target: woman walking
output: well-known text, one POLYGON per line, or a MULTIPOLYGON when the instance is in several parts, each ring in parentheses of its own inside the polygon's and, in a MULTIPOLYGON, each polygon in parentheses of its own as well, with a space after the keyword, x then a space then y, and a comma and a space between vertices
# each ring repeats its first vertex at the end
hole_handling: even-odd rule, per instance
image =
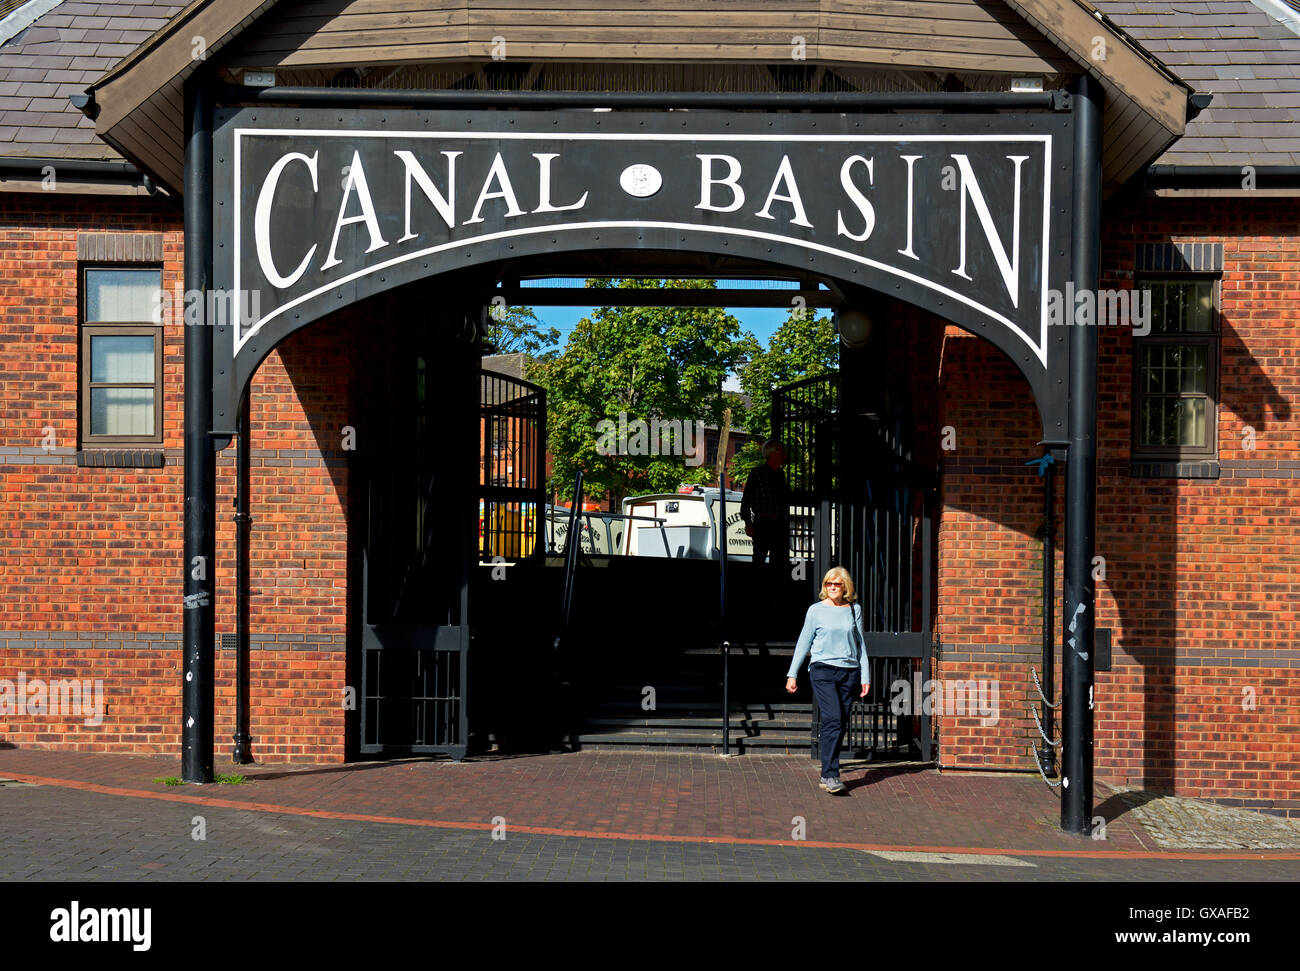
POLYGON ((856 603, 852 579, 843 567, 833 567, 824 576, 818 601, 808 609, 787 677, 786 690, 791 694, 797 690, 797 671, 811 652, 810 681, 820 714, 821 786, 833 795, 845 792, 839 777, 840 753, 857 684, 861 686, 859 697, 867 697, 870 685, 869 660, 865 651, 865 636, 860 608, 856 603))

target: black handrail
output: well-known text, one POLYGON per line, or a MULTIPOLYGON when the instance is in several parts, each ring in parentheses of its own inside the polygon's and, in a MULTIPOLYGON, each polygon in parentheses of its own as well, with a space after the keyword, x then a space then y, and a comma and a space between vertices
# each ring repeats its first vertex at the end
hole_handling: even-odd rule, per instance
POLYGON ((720 575, 719 600, 719 627, 723 665, 722 723, 723 727, 723 756, 730 755, 729 680, 729 662, 730 644, 727 638, 727 615, 726 596, 727 562, 726 479, 725 471, 719 471, 719 520, 716 534, 719 551, 720 575))
POLYGON ((573 503, 570 510, 570 517, 565 549, 565 573, 562 606, 561 631, 567 631, 570 622, 574 576, 576 571, 577 559, 581 544, 578 529, 578 522, 583 493, 583 473, 580 469, 576 474, 575 479, 573 503))

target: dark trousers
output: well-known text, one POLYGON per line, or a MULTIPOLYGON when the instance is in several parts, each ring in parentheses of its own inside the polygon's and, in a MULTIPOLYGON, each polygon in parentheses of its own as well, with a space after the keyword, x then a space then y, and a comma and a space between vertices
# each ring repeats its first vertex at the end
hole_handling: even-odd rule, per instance
POLYGON ((820 715, 820 736, 821 778, 839 775, 841 750, 844 737, 848 730, 850 708, 855 698, 860 692, 857 669, 832 666, 817 661, 810 666, 810 682, 820 715))
POLYGON ((770 554, 772 566, 788 572, 790 567, 789 548, 789 529, 788 522, 780 519, 756 518, 753 524, 753 563, 765 563, 770 554))

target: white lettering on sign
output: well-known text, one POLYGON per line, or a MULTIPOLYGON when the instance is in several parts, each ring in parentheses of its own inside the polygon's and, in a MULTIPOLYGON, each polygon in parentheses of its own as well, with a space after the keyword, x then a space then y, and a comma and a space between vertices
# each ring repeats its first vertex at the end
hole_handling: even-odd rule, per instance
POLYGON ((853 182, 851 170, 854 165, 860 163, 866 167, 869 184, 874 182, 874 158, 870 159, 854 154, 843 162, 840 172, 840 180, 845 193, 858 209, 865 222, 864 230, 858 234, 849 232, 843 218, 843 210, 837 210, 837 234, 858 242, 865 241, 871 234, 875 225, 875 213, 872 205, 853 182))
POLYGON ((700 201, 694 208, 720 212, 732 212, 741 208, 745 200, 745 194, 738 181, 742 169, 739 160, 729 155, 715 155, 701 154, 696 156, 701 160, 701 192, 700 201), (732 203, 727 206, 717 206, 712 201, 712 189, 713 185, 726 185, 732 192, 732 203), (713 176, 713 165, 714 161, 725 161, 729 167, 726 178, 718 179, 713 176))
POLYGON ((405 173, 405 233, 397 242, 403 242, 417 237, 411 227, 411 213, 412 183, 417 183, 425 196, 433 205, 449 229, 455 228, 455 159, 464 153, 457 151, 445 151, 441 153, 447 160, 447 192, 445 196, 437 188, 410 150, 398 150, 393 153, 403 162, 405 173))
POLYGON ((294 284, 305 272, 316 249, 316 244, 312 245, 295 270, 287 276, 281 275, 275 267, 270 250, 270 215, 276 189, 283 170, 290 162, 300 161, 306 164, 310 173, 313 193, 318 190, 317 160, 319 153, 319 149, 310 156, 301 153, 291 152, 281 157, 271 168, 258 196, 254 217, 254 235, 256 252, 260 267, 267 280, 277 288, 284 289, 294 284))
POLYGON ((355 150, 349 168, 328 257, 319 269, 324 270, 343 262, 336 257, 336 249, 341 231, 344 226, 364 221, 370 237, 370 244, 365 252, 369 253, 389 244, 382 238, 375 209, 362 164, 359 150, 355 150), (352 194, 355 189, 362 211, 356 216, 345 217, 352 194))
POLYGON ((465 221, 465 225, 482 222, 484 221, 481 214, 484 203, 490 199, 503 199, 507 204, 506 218, 525 215, 525 211, 520 208, 501 155, 498 151, 495 156, 481 190, 471 218, 465 221), (495 180, 500 186, 499 191, 489 191, 495 180))
POLYGON ((569 211, 583 208, 590 193, 585 192, 577 202, 566 206, 551 206, 551 160, 559 157, 557 153, 533 153, 533 157, 537 159, 539 164, 539 205, 532 211, 536 213, 569 211))
POLYGON ((913 249, 914 203, 914 163, 925 156, 917 155, 903 155, 899 157, 907 163, 907 242, 904 248, 897 250, 900 254, 915 259, 919 259, 913 249))
POLYGON ((779 200, 790 203, 794 210, 794 216, 790 221, 794 224, 810 228, 814 227, 808 220, 791 167, 789 156, 783 155, 763 209, 755 214, 761 218, 774 219, 770 212, 772 203, 779 200), (788 190, 786 194, 778 194, 778 189, 783 183, 788 190))
POLYGON ((1015 166, 1013 195, 1014 204, 1012 250, 1013 257, 1009 258, 995 227, 987 204, 972 169, 968 156, 961 154, 952 154, 960 170, 960 265, 952 272, 969 280, 970 276, 965 272, 967 249, 966 218, 967 214, 966 199, 971 200, 1004 282, 1013 306, 1018 307, 1019 267, 1020 249, 1021 165, 1029 156, 1006 156, 1015 166))

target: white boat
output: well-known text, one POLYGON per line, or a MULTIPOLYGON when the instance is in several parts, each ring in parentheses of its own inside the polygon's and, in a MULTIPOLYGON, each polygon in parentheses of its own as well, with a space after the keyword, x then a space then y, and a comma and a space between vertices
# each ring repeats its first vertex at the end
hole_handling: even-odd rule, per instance
MULTIPOLYGON (((720 489, 697 487, 691 492, 649 494, 624 499, 622 508, 626 523, 621 551, 623 555, 697 559, 715 559, 719 558, 718 523, 723 513, 720 489)), ((740 516, 741 493, 729 490, 726 494, 725 527, 728 559, 752 560, 753 540, 746 534, 740 516)))

